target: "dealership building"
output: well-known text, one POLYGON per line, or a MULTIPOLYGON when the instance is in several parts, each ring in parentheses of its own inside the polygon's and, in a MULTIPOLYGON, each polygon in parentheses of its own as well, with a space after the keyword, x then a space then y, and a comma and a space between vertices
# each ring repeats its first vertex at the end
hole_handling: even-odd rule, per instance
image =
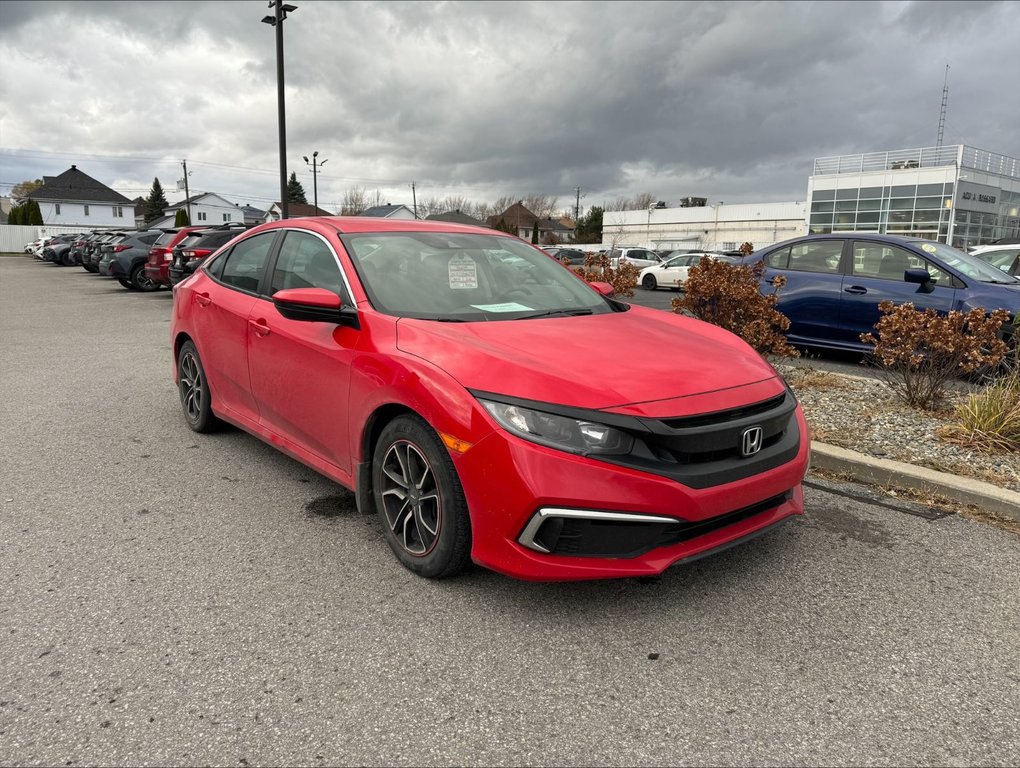
POLYGON ((988 243, 1001 238, 1020 236, 1020 160, 964 145, 943 146, 816 158, 808 183, 809 233, 825 233, 847 231, 866 231, 937 240, 962 248, 988 243))
POLYGON ((659 249, 733 249, 748 241, 757 248, 807 233, 826 233, 848 231, 875 232, 943 241, 963 249, 1005 238, 1020 237, 1020 160, 965 145, 943 146, 816 158, 807 182, 807 202, 749 203, 667 208, 661 204, 642 210, 604 212, 603 219, 603 245, 639 245, 659 249))

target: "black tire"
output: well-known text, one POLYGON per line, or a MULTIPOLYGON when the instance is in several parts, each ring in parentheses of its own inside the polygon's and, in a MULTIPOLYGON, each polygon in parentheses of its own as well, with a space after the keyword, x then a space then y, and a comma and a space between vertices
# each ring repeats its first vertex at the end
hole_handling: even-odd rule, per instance
POLYGON ((398 417, 385 426, 375 447, 372 468, 373 491, 376 507, 387 542, 399 561, 411 571, 422 577, 438 579, 455 575, 464 569, 470 560, 471 538, 470 520, 462 487, 450 456, 434 431, 419 417, 407 415, 398 417))
POLYGON ((63 266, 72 266, 74 263, 73 257, 71 255, 70 251, 66 251, 61 257, 60 261, 63 266))
POLYGON ((130 290, 136 290, 134 285, 128 280, 124 278, 118 278, 117 279, 120 284, 124 287, 130 290))
POLYGON ((159 290, 160 285, 147 276, 144 270, 145 265, 144 262, 135 266, 131 271, 129 279, 134 289, 144 292, 150 292, 159 290))
POLYGON ((646 274, 642 280, 642 288, 646 290, 656 290, 657 286, 657 282, 655 277, 651 274, 646 274))
POLYGON ((181 347, 177 361, 178 385, 184 418, 190 429, 199 433, 208 433, 218 430, 223 423, 211 412, 211 399, 208 384, 200 358, 193 342, 187 341, 181 347))

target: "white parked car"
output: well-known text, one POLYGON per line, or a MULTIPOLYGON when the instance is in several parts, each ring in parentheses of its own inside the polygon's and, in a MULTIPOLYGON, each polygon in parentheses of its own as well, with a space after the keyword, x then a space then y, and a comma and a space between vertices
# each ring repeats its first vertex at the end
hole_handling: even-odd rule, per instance
POLYGON ((635 247, 620 247, 610 250, 608 255, 612 266, 616 268, 619 263, 629 263, 640 268, 660 264, 662 260, 655 252, 645 248, 635 247))
POLYGON ((1006 273, 1016 275, 1020 267, 1020 243, 1002 244, 980 246, 971 251, 971 255, 996 267, 1006 273))
POLYGON ((654 290, 661 287, 676 290, 682 289, 687 280, 690 267, 699 264, 702 258, 709 258, 735 264, 740 262, 738 258, 718 253, 700 252, 679 253, 675 252, 661 263, 641 270, 638 277, 639 285, 646 290, 654 290))

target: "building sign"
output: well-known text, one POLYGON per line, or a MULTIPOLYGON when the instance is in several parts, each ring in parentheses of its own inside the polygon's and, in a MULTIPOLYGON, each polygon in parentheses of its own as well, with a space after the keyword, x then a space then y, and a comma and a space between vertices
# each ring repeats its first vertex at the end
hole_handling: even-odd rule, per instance
POLYGON ((984 203, 995 204, 997 199, 995 195, 978 194, 966 191, 961 193, 961 198, 964 200, 976 200, 979 202, 984 203))

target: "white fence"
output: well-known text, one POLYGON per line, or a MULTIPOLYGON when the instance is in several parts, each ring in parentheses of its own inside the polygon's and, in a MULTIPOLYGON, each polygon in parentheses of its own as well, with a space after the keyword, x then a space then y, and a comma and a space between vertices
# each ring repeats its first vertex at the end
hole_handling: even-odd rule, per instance
POLYGON ((10 225, 0 225, 0 253, 23 253, 25 245, 41 237, 54 235, 64 232, 82 232, 82 227, 56 225, 36 226, 10 225))

